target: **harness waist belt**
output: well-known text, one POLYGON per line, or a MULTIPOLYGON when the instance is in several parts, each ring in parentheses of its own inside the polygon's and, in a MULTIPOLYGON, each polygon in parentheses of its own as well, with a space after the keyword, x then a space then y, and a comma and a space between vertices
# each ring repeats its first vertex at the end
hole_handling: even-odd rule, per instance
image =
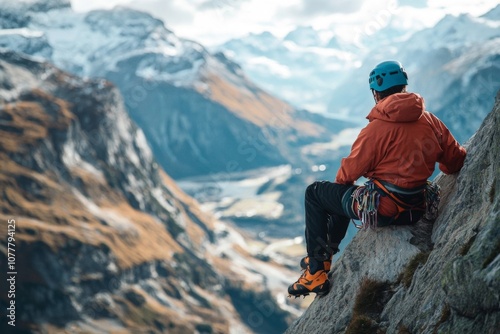
POLYGON ((412 195, 420 193, 427 188, 427 184, 420 186, 412 188, 403 188, 385 181, 378 180, 386 189, 392 192, 393 192, 405 195, 412 195))

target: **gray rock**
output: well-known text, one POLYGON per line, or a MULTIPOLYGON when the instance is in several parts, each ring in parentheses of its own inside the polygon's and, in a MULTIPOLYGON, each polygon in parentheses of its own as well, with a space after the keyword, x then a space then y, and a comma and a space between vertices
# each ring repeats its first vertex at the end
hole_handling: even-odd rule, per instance
POLYGON ((500 325, 500 208, 499 194, 500 184, 500 92, 493 111, 488 115, 468 146, 468 154, 464 167, 458 175, 440 175, 437 181, 443 189, 439 215, 434 223, 422 219, 415 227, 392 227, 358 232, 341 257, 333 266, 331 273, 333 287, 329 294, 323 297, 317 297, 304 314, 289 327, 286 333, 344 333, 352 320, 361 315, 372 318, 372 332, 396 333, 496 333, 500 325), (353 311, 361 283, 364 278, 386 283, 386 289, 378 302, 382 305, 381 311, 375 314, 360 314, 353 311), (401 279, 409 263, 418 254, 424 254, 413 275, 406 273, 411 280, 407 287, 401 279), (432 227, 432 234, 425 233, 432 227))

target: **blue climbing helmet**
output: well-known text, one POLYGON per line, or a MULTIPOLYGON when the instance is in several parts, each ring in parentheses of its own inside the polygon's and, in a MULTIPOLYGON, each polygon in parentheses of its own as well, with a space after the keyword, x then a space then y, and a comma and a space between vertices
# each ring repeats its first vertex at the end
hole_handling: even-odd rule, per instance
POLYGON ((380 92, 390 88, 394 86, 401 85, 408 85, 408 77, 401 63, 397 61, 386 61, 379 64, 370 72, 369 77, 369 83, 370 89, 380 92))

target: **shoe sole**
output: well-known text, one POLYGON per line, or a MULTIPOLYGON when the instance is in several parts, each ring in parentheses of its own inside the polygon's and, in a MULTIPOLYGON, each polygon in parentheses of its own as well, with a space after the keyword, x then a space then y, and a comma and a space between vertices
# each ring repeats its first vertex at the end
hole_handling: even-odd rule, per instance
POLYGON ((331 284, 329 280, 326 280, 324 284, 326 285, 326 289, 322 291, 310 291, 308 290, 299 292, 298 290, 297 293, 290 293, 292 292, 288 291, 289 294, 288 297, 294 296, 297 298, 301 296, 305 296, 304 297, 312 293, 314 293, 318 296, 322 296, 328 294, 331 288, 331 284))
POLYGON ((315 293, 317 297, 322 297, 328 294, 329 293, 329 289, 328 291, 318 292, 314 292, 299 294, 290 294, 289 293, 288 298, 292 298, 292 295, 296 299, 300 297, 306 298, 305 297, 310 295, 311 293, 315 293))

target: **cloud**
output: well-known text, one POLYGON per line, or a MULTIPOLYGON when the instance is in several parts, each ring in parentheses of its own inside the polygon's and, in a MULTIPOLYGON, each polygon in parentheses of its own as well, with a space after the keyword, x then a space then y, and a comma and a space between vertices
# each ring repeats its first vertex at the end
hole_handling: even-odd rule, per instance
POLYGON ((157 0, 135 0, 126 4, 126 6, 139 10, 151 13, 155 17, 161 19, 167 27, 172 27, 178 25, 186 25, 193 22, 197 4, 191 1, 179 0, 171 0, 167 1, 157 0))
POLYGON ((218 10, 227 8, 236 9, 240 8, 240 7, 243 2, 247 2, 251 0, 206 0, 201 3, 197 8, 202 11, 209 10, 218 10))
POLYGON ((180 37, 189 38, 209 46, 220 44, 231 38, 237 38, 252 32, 270 31, 277 36, 284 36, 297 26, 310 25, 317 29, 328 29, 340 35, 353 36, 353 31, 359 30, 372 32, 373 28, 386 26, 388 18, 396 19, 406 26, 422 25, 431 26, 447 13, 456 14, 466 12, 479 15, 496 6, 499 0, 479 0, 471 1, 461 0, 452 3, 448 0, 380 0, 374 1, 358 0, 196 0, 71 0, 74 10, 85 11, 98 8, 111 8, 119 3, 149 13, 165 22, 166 26, 180 37))
POLYGON ((97 0, 71 0, 72 7, 75 11, 82 12, 86 12, 95 9, 110 9, 117 5, 127 4, 131 0, 111 0, 107 1, 97 0))
POLYGON ((334 14, 345 13, 353 13, 359 10, 362 6, 365 0, 339 0, 335 1, 327 0, 301 0, 300 4, 296 8, 291 8, 297 16, 311 17, 334 14))
POLYGON ((398 0, 398 5, 401 6, 406 6, 418 8, 426 8, 427 6, 427 0, 398 0))

